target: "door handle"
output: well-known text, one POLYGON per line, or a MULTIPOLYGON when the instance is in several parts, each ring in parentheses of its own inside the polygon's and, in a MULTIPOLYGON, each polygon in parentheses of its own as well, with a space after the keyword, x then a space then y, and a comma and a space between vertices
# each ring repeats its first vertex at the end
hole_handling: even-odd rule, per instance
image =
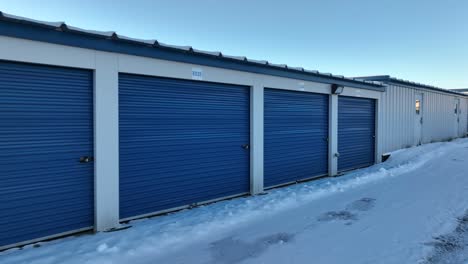
POLYGON ((86 156, 82 156, 81 158, 80 156, 79 162, 82 163, 89 163, 94 161, 94 157, 86 156))
POLYGON ((243 148, 247 150, 250 149, 250 144, 243 144, 242 147, 243 148))

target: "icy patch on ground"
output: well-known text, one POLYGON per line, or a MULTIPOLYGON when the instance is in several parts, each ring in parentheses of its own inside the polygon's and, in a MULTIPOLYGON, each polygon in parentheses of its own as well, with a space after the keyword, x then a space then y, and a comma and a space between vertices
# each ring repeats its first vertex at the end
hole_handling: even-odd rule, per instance
POLYGON ((367 211, 371 209, 375 206, 376 199, 366 197, 359 200, 353 202, 345 208, 348 210, 367 211))
POLYGON ((355 221, 359 220, 359 213, 371 210, 375 206, 376 199, 372 198, 362 198, 357 200, 346 206, 345 210, 335 211, 329 211, 320 215, 317 219, 317 221, 322 222, 340 221, 344 221, 346 225, 351 225, 355 221))
POLYGON ((356 220, 358 219, 356 214, 353 213, 348 211, 329 211, 320 216, 317 220, 321 222, 326 222, 340 220, 345 221, 356 220))
POLYGON ((213 263, 221 263, 232 264, 241 262, 244 260, 261 255, 265 251, 271 246, 274 245, 288 243, 293 240, 295 234, 283 233, 277 233, 260 238, 253 242, 247 242, 231 237, 225 238, 216 242, 212 243, 211 251, 213 260, 213 263))

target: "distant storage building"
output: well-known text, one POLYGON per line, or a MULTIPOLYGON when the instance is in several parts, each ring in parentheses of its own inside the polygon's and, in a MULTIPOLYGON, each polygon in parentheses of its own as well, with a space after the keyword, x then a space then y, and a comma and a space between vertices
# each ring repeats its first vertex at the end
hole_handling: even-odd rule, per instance
POLYGON ((223 54, 164 44, 154 40, 137 40, 109 32, 83 30, 61 23, 42 22, 0 13, 0 249, 6 248, 87 230, 100 231, 118 227, 121 222, 171 211, 235 196, 262 193, 265 189, 324 176, 334 176, 342 172, 379 163, 383 153, 405 147, 462 136, 466 134, 467 97, 458 93, 385 77, 361 79, 350 78, 223 54))
POLYGON ((380 144, 384 153, 416 145, 440 141, 444 141, 465 136, 467 132, 467 117, 468 105, 467 96, 462 93, 399 79, 388 76, 371 76, 369 77, 362 77, 363 80, 372 80, 381 82, 386 85, 386 92, 382 94, 381 101, 381 127, 382 131, 381 135, 380 144))
POLYGON ((451 91, 457 92, 465 94, 468 94, 468 88, 460 88, 458 89, 451 89, 451 91))

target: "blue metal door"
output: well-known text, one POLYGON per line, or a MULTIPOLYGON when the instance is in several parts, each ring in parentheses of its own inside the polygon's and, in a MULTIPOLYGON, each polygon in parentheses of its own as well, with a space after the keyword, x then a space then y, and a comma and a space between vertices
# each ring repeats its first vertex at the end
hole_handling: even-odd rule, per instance
POLYGON ((338 161, 338 171, 344 171, 373 165, 375 161, 375 100, 371 99, 340 96, 338 102, 338 151, 340 155, 338 161))
POLYGON ((329 100, 328 95, 273 89, 265 89, 264 98, 264 183, 266 187, 270 187, 283 184, 324 175, 328 174, 328 110, 329 100))
POLYGON ((124 219, 220 198, 248 193, 250 188, 249 166, 250 104, 250 95, 248 87, 203 82, 121 74, 119 80, 120 122, 120 218, 124 219))
POLYGON ((93 108, 92 71, 16 63, 0 61, 0 247, 60 234, 92 228, 94 221, 93 178, 93 163, 80 163, 80 156, 93 156, 93 108))

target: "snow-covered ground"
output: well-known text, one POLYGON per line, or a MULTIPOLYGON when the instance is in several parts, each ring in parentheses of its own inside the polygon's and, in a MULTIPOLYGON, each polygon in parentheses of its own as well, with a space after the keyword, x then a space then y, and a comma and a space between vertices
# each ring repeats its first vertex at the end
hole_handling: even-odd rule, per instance
POLYGON ((468 220, 463 217, 468 209, 468 139, 461 139, 450 142, 430 144, 394 152, 388 162, 353 172, 341 177, 318 180, 269 191, 267 195, 234 199, 154 218, 130 222, 132 228, 117 232, 71 237, 41 244, 40 247, 27 246, 23 250, 13 249, 0 253, 0 263, 26 263, 30 264, 47 263, 100 263, 130 263, 134 264, 155 263, 365 263, 468 263, 468 220))

